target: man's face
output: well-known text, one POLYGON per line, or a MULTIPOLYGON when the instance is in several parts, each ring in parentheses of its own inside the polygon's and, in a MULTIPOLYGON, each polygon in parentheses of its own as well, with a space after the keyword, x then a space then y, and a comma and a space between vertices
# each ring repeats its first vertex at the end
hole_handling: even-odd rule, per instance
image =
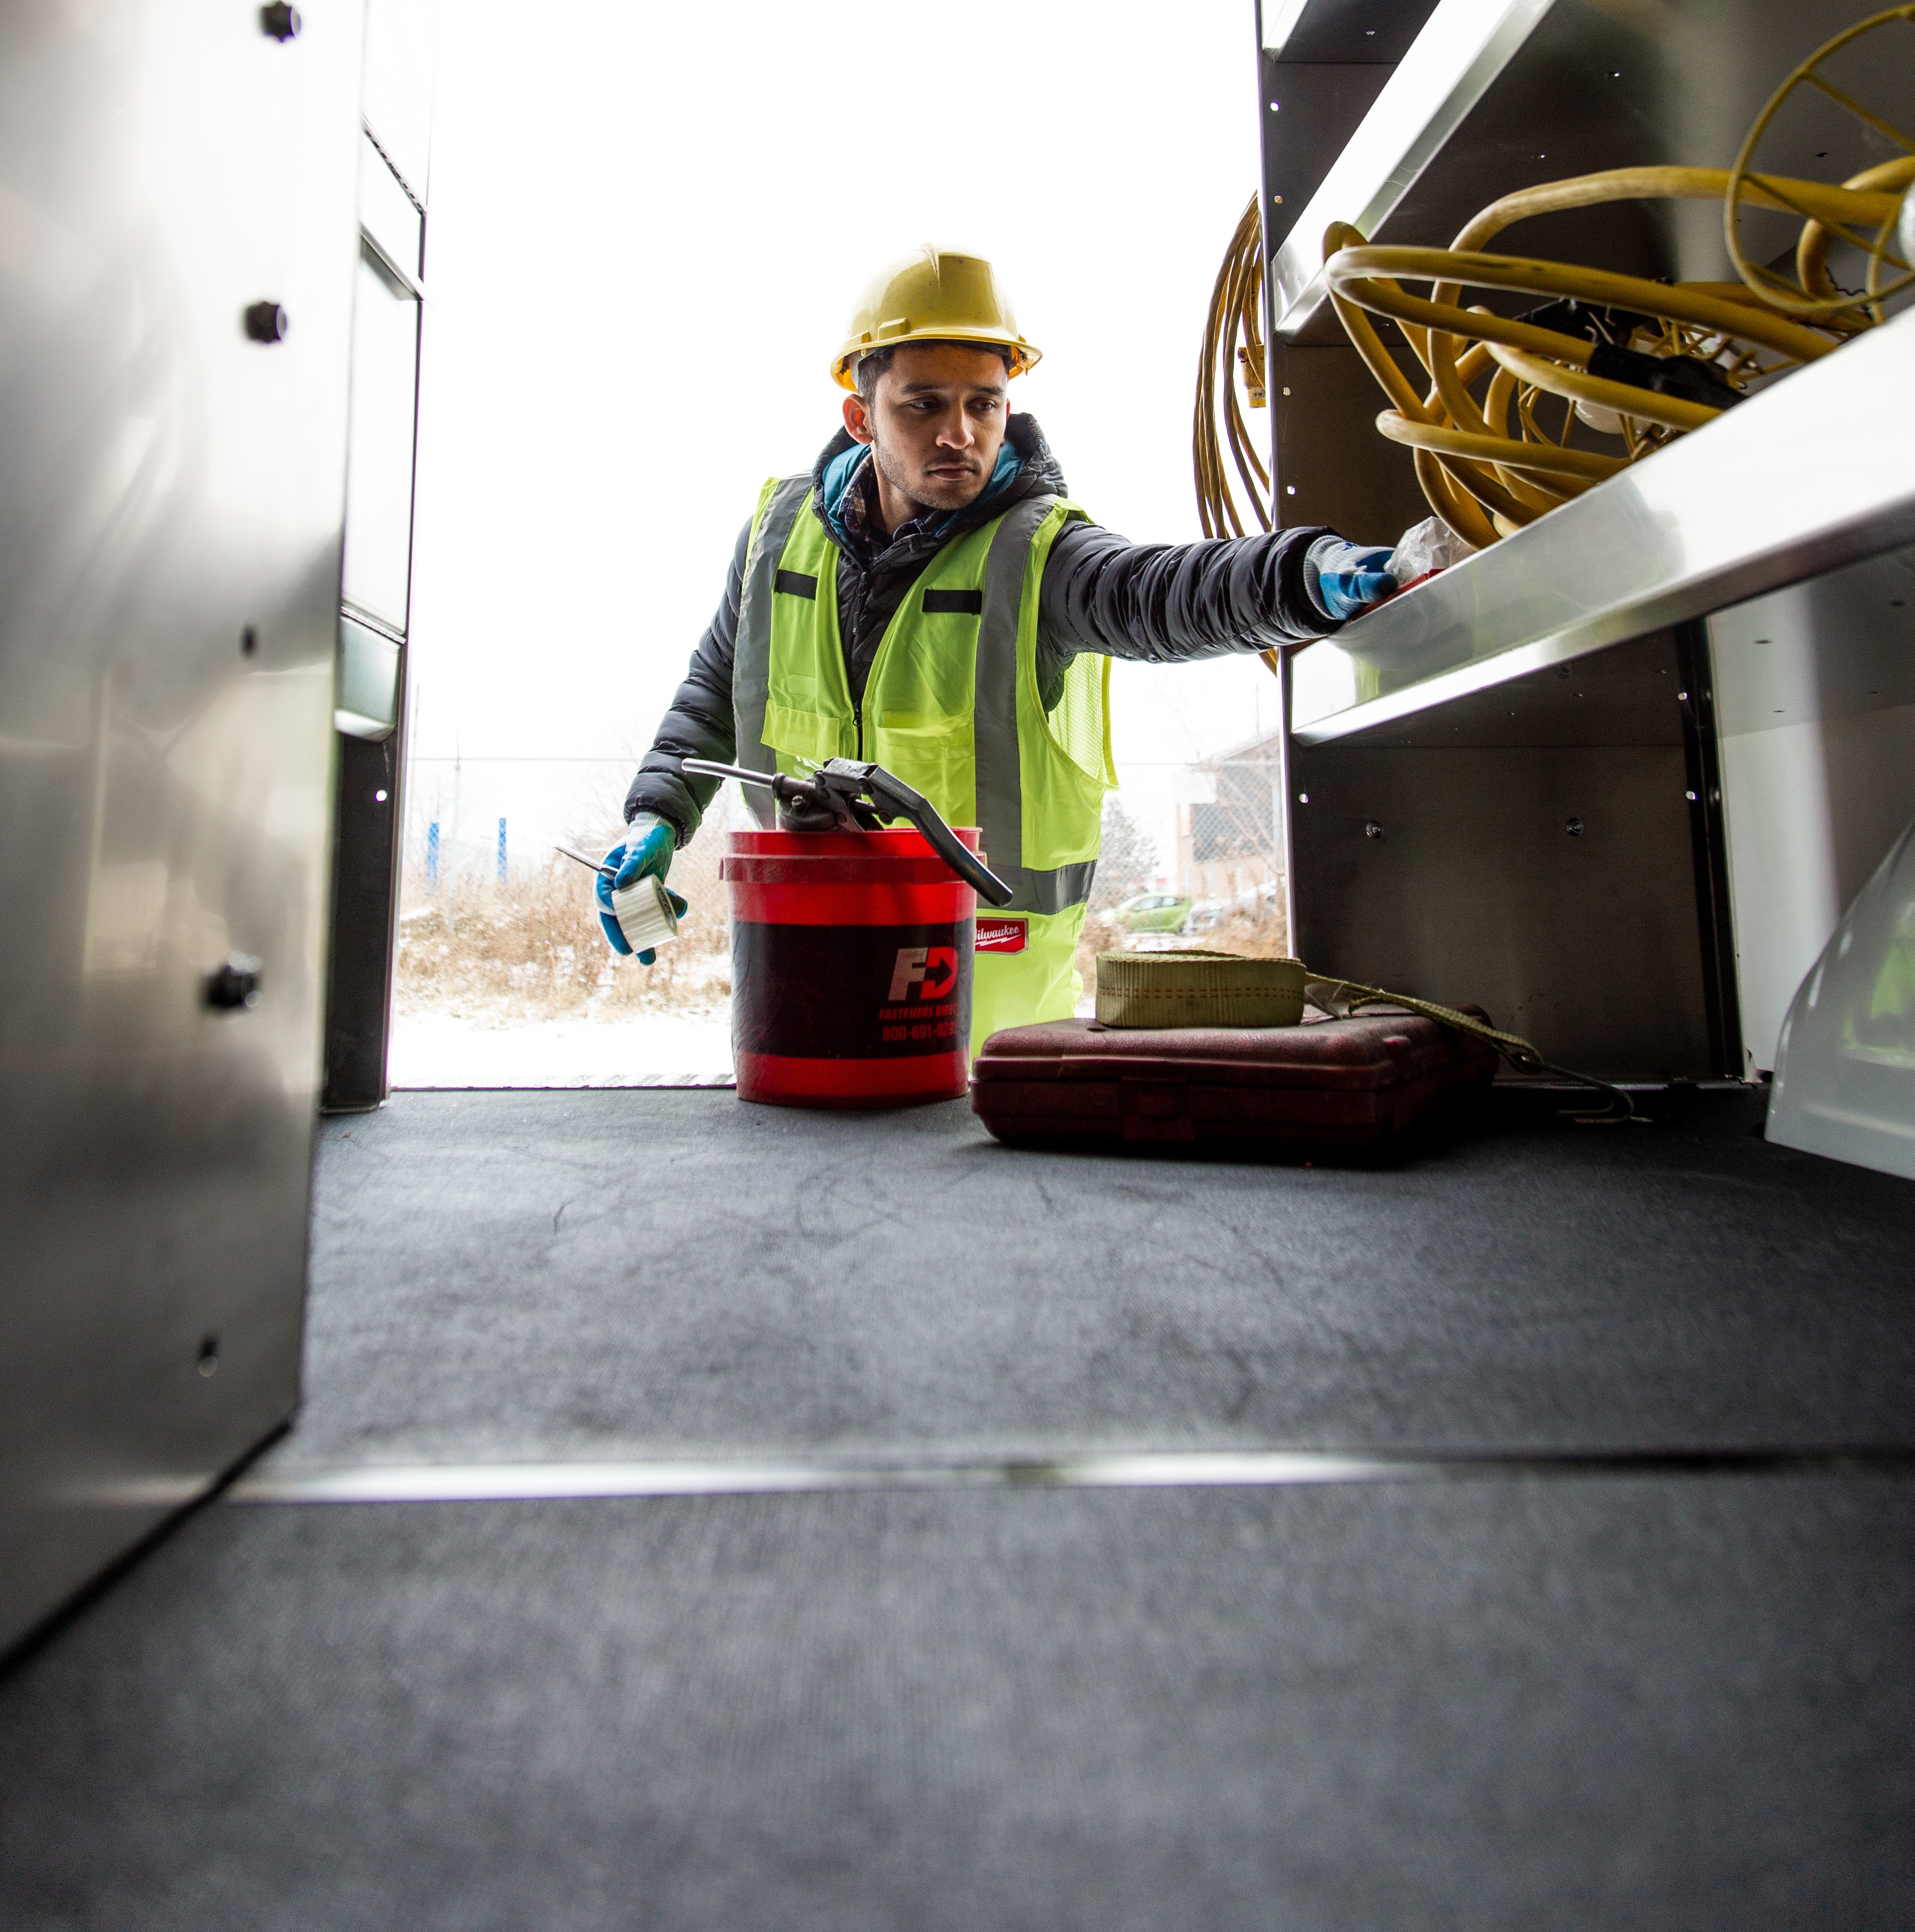
POLYGON ((880 378, 870 406, 854 394, 845 402, 845 425, 855 440, 870 445, 881 476, 895 490, 920 505, 944 510, 962 508, 978 496, 989 481, 1006 431, 1007 370, 1000 355, 960 345, 932 344, 902 346, 880 378))

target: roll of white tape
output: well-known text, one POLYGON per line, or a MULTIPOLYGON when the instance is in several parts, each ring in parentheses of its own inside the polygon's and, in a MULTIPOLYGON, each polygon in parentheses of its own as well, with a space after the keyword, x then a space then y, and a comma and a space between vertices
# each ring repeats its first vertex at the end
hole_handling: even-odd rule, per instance
POLYGON ((674 942, 678 936, 678 924, 662 880, 647 874, 630 886, 611 893, 612 908, 622 932, 635 953, 674 942))

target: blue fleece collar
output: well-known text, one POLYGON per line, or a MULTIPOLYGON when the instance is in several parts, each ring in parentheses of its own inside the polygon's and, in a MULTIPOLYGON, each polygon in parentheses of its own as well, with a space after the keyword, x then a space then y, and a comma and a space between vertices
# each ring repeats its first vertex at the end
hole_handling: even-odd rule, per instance
POLYGON ((820 492, 824 517, 841 547, 848 543, 848 534, 843 520, 842 506, 847 493, 855 481, 869 452, 865 446, 854 443, 827 463, 821 478, 820 492))

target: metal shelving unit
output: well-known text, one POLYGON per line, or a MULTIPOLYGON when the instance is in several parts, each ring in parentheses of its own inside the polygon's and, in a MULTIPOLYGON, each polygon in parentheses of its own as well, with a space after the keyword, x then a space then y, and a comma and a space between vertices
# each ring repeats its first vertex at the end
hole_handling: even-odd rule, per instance
MULTIPOLYGON (((1451 999, 1472 998, 1578 1064, 1622 1078, 1751 1076, 1773 1065, 1781 1005, 1915 801, 1915 662, 1901 557, 1915 559, 1915 320, 1905 316, 1769 386, 1725 416, 1287 663, 1285 785, 1295 946, 1313 963, 1451 999)), ((1489 201, 1537 182, 1631 164, 1727 166, 1768 95, 1796 64, 1859 16, 1847 0, 1682 0, 1628 10, 1573 0, 1267 0, 1259 24, 1273 477, 1280 520, 1385 542, 1427 514, 1406 452, 1375 433, 1383 397, 1322 298, 1322 234, 1340 219, 1384 242, 1443 245, 1489 201)), ((1729 280, 1719 205, 1703 202, 1614 204, 1525 221, 1499 248, 1652 278, 1729 280)), ((1778 171, 1838 181, 1892 152, 1832 113, 1779 128, 1764 163, 1778 171)), ((1915 121, 1915 70, 1882 84, 1915 121)), ((1386 324, 1382 336, 1421 383, 1407 344, 1386 324)), ((1793 245, 1793 226, 1774 216, 1775 249, 1793 245)))

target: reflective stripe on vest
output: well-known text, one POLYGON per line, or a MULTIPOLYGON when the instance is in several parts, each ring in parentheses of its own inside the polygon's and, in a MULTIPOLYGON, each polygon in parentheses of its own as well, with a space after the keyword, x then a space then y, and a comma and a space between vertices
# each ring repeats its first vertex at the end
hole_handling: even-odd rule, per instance
MULTIPOLYGON (((773 599, 779 562, 798 514, 811 494, 809 476, 768 481, 761 492, 748 550, 742 586, 739 627, 735 641, 733 682, 735 739, 734 762, 747 769, 770 772, 777 770, 776 754, 761 740, 770 668, 773 599)), ((767 830, 776 824, 776 802, 770 791, 757 786, 740 787, 754 818, 767 830)))
POLYGON ((1022 746, 1019 730, 1021 618, 1033 538, 1059 500, 1043 496, 1025 499, 997 520, 986 570, 983 608, 977 648, 975 740, 977 795, 982 840, 993 869, 1016 890, 1005 910, 1057 914, 1088 901, 1095 867, 1094 844, 1091 858, 1060 866, 1032 868, 1025 864, 1022 746))

